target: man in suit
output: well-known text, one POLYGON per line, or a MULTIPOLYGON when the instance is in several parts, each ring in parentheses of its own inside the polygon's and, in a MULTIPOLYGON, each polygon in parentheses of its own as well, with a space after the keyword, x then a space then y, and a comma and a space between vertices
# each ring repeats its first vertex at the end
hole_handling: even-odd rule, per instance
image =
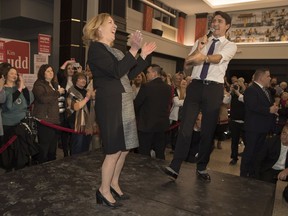
POLYGON ((278 135, 271 138, 267 139, 264 145, 259 153, 256 158, 255 169, 257 179, 269 182, 276 183, 277 179, 280 180, 287 180, 288 172, 288 123, 286 123, 282 130, 281 135, 278 135))
POLYGON ((175 180, 178 177, 181 165, 186 158, 189 151, 194 124, 200 111, 202 112, 201 137, 198 156, 196 173, 199 179, 209 183, 211 179, 206 168, 209 161, 212 145, 212 141, 218 120, 220 107, 222 103, 224 93, 223 89, 224 83, 224 78, 228 64, 235 54, 237 50, 236 44, 226 39, 225 35, 231 25, 231 18, 227 13, 220 11, 216 11, 213 16, 211 27, 215 30, 212 34, 208 33, 209 38, 205 35, 197 40, 191 51, 190 55, 186 58, 184 67, 187 69, 193 65, 192 77, 192 81, 188 86, 186 92, 186 97, 183 105, 182 114, 182 119, 173 159, 168 167, 163 168, 163 170, 167 175, 175 180))
POLYGON ((244 94, 245 115, 244 126, 246 141, 240 168, 240 176, 247 177, 255 177, 255 173, 254 166, 256 155, 261 149, 265 141, 267 135, 271 130, 275 122, 275 117, 278 111, 278 106, 274 104, 274 100, 267 89, 269 86, 271 78, 269 70, 264 68, 260 68, 262 69, 257 69, 254 75, 254 81, 251 86, 247 88, 244 94))
POLYGON ((135 110, 137 119, 138 127, 139 146, 138 153, 145 155, 150 155, 150 151, 153 149, 155 152, 157 158, 161 159, 165 159, 165 132, 169 126, 169 110, 171 102, 172 97, 171 92, 172 94, 171 88, 169 85, 162 81, 161 77, 160 77, 162 69, 159 65, 153 64, 149 67, 148 67, 146 76, 148 82, 142 85, 134 101, 135 110))

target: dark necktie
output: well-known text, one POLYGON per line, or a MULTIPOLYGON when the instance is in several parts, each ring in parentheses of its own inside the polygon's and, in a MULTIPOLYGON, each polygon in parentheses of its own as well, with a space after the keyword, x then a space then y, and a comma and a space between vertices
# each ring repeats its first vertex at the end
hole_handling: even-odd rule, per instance
MULTIPOLYGON (((201 80, 203 80, 207 77, 208 71, 210 64, 211 63, 206 63, 206 61, 203 65, 200 76, 201 80)), ((212 55, 214 51, 215 47, 215 43, 220 40, 218 39, 213 39, 213 41, 207 53, 207 55, 212 55)))
POLYGON ((262 88, 265 94, 269 101, 270 102, 271 102, 270 97, 270 96, 267 89, 264 87, 262 88))

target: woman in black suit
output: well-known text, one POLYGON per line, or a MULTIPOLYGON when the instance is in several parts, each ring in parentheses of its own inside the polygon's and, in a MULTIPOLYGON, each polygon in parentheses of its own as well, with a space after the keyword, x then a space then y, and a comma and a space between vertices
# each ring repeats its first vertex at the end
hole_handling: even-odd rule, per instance
POLYGON ((122 205, 113 198, 112 194, 118 198, 123 199, 127 199, 128 195, 124 195, 119 185, 119 177, 127 155, 130 149, 138 147, 138 141, 135 117, 133 103, 133 98, 134 94, 129 81, 135 77, 149 65, 145 60, 146 56, 152 53, 156 48, 156 43, 146 43, 142 46, 140 57, 135 58, 139 49, 141 48, 142 38, 141 32, 137 31, 130 36, 131 49, 125 55, 119 50, 112 47, 115 37, 117 27, 114 22, 113 18, 108 14, 102 13, 88 21, 83 30, 83 40, 89 47, 87 62, 93 74, 93 85, 97 92, 95 100, 96 117, 101 133, 101 138, 104 148, 105 158, 102 167, 102 180, 100 188, 96 192, 97 204, 105 203, 109 207, 117 207, 122 205))

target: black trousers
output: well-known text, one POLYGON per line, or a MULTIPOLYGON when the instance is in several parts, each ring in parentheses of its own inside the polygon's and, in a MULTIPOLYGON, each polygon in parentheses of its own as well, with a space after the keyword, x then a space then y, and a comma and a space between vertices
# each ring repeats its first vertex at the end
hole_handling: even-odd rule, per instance
MULTIPOLYGON (((16 160, 17 162, 17 158, 15 154, 16 150, 14 143, 12 143, 5 151, 0 154, 0 158, 1 162, 0 163, 2 168, 3 168, 7 171, 12 171, 13 168, 24 168, 15 166, 17 165, 16 160)), ((1 148, 3 144, 4 146, 11 138, 11 137, 15 135, 15 132, 16 126, 11 126, 3 125, 3 128, 4 134, 1 138, 1 142, 0 146, 1 148)))
POLYGON ((242 137, 242 139, 245 145, 245 136, 244 127, 244 123, 242 123, 236 122, 232 120, 231 119, 229 127, 230 125, 231 139, 231 158, 235 160, 238 160, 238 148, 240 137, 242 137))
POLYGON ((277 179, 278 175, 282 170, 275 170, 272 168, 266 170, 265 171, 260 173, 259 180, 260 180, 276 184, 277 183, 277 179))
POLYGON ((166 148, 165 139, 165 132, 148 132, 138 131, 139 144, 138 153, 150 156, 150 151, 153 149, 155 152, 156 158, 165 160, 165 146, 166 148))
POLYGON ((39 162, 42 163, 47 161, 51 161, 56 159, 56 153, 57 149, 58 137, 57 131, 53 128, 43 125, 42 124, 38 122, 37 125, 38 129, 38 133, 39 151, 39 162))
POLYGON ((223 99, 223 84, 213 83, 205 84, 198 80, 192 80, 192 81, 187 88, 186 93, 186 97, 183 106, 182 115, 182 119, 178 136, 175 150, 174 154, 173 159, 170 164, 170 166, 174 171, 179 172, 182 163, 187 157, 190 147, 193 128, 200 110, 202 113, 201 134, 197 164, 197 169, 200 171, 205 170, 210 158, 211 149, 212 141, 218 120, 220 107, 222 103, 223 99))
POLYGON ((266 137, 268 133, 263 133, 247 131, 245 133, 246 141, 245 139, 246 142, 241 162, 240 169, 240 176, 245 177, 255 177, 255 159, 258 153, 261 149, 265 142, 266 137))

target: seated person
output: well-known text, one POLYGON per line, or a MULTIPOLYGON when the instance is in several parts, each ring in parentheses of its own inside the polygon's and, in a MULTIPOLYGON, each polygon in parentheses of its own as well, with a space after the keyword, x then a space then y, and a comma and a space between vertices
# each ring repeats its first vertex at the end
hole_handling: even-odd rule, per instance
POLYGON ((287 122, 283 128, 280 136, 275 136, 271 138, 267 139, 261 151, 258 153, 255 164, 256 177, 257 179, 269 182, 276 183, 277 180, 287 180, 288 172, 288 124, 287 122))

